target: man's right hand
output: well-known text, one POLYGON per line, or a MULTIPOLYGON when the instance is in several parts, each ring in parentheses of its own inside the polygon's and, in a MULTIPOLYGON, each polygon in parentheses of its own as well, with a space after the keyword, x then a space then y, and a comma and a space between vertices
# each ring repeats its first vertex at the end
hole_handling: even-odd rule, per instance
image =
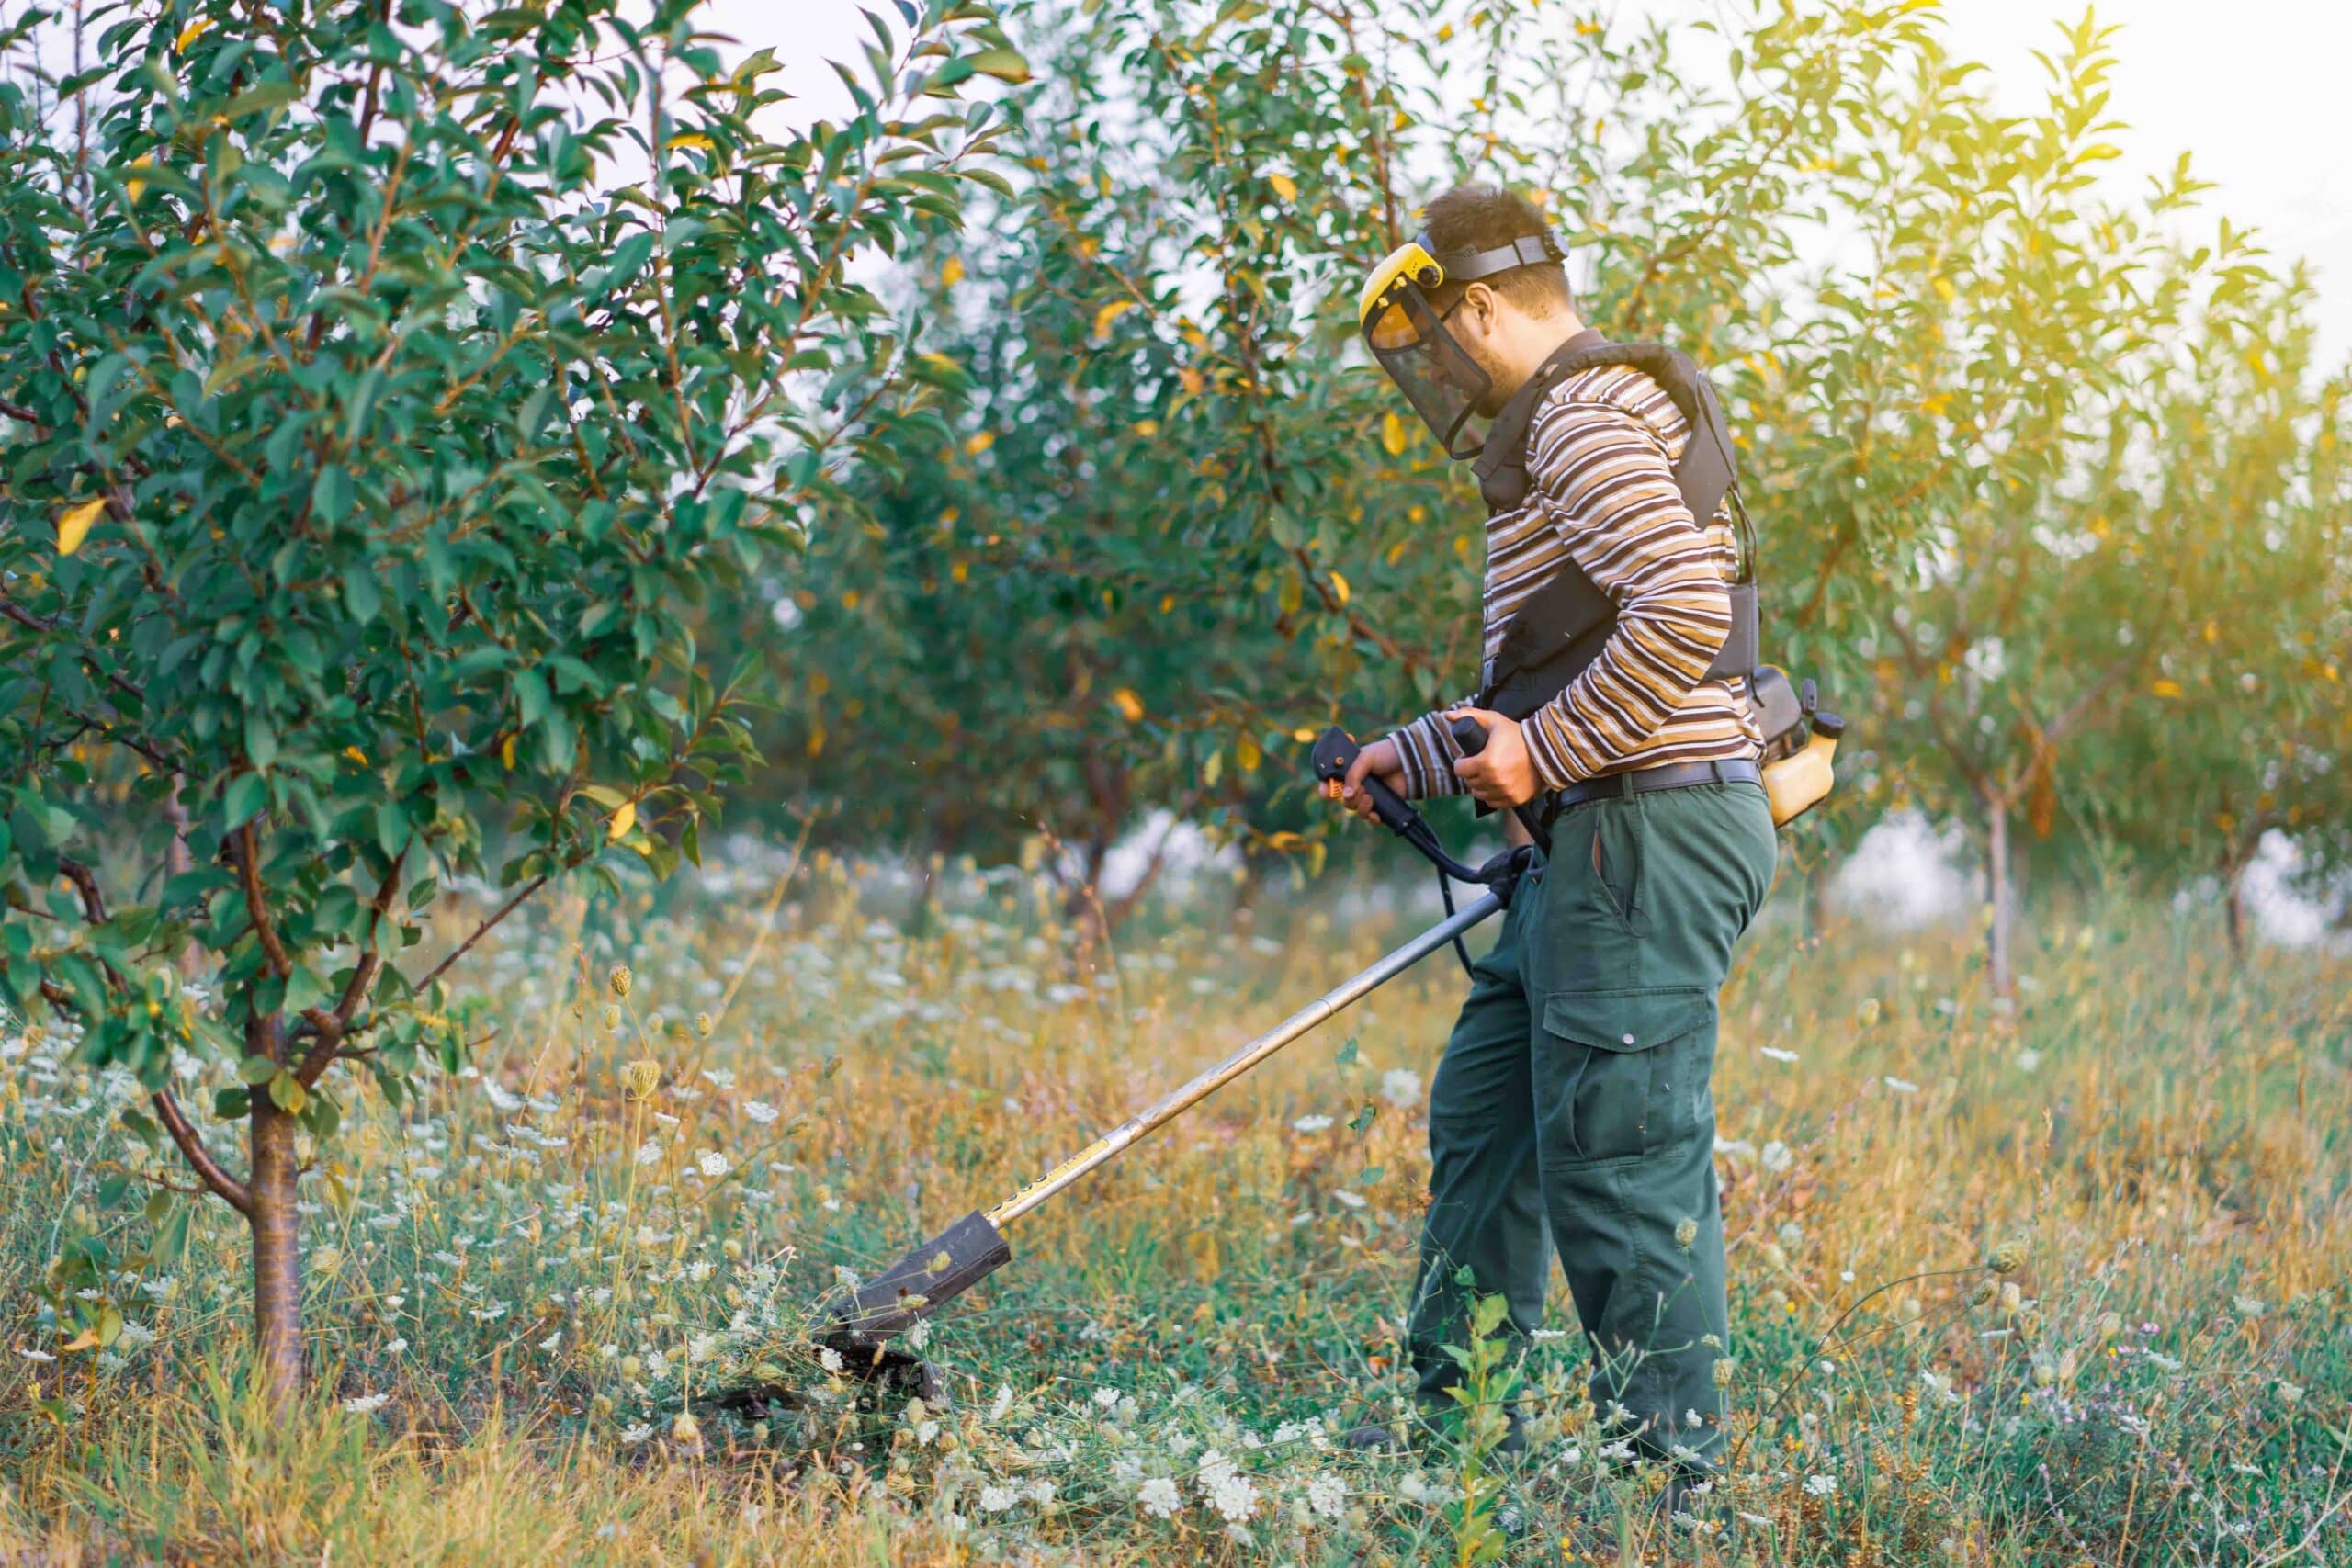
POLYGON ((1326 798, 1340 801, 1349 811, 1369 822, 1376 820, 1370 791, 1364 786, 1367 776, 1376 776, 1401 798, 1405 783, 1399 752, 1393 739, 1384 739, 1363 747, 1343 780, 1327 782, 1324 786, 1326 798))

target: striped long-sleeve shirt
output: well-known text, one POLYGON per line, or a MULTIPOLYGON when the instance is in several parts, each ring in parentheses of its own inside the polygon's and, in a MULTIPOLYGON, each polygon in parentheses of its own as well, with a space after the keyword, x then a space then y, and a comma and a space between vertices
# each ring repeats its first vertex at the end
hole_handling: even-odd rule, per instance
MULTIPOLYGON (((1689 423, 1655 379, 1629 367, 1603 365, 1568 377, 1547 394, 1531 423, 1528 499, 1519 507, 1489 516, 1484 601, 1485 653, 1491 661, 1512 615, 1570 557, 1618 606, 1619 618, 1599 658, 1522 726, 1541 789, 1550 791, 1588 777, 1679 761, 1757 758, 1761 741, 1747 710, 1744 682, 1702 680, 1730 628, 1727 586, 1736 576, 1736 539, 1725 510, 1699 525, 1681 499, 1671 470, 1690 437, 1689 423)), ((1395 732, 1408 797, 1466 793, 1452 768, 1458 755, 1439 714, 1425 715, 1395 732)))

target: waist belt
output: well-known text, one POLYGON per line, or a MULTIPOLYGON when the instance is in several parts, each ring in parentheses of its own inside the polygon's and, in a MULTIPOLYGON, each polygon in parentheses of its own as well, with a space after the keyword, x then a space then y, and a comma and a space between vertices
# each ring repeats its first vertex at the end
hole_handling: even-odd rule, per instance
POLYGON ((1740 759, 1684 762, 1628 771, 1579 781, 1540 799, 1548 818, 1575 806, 1594 799, 1621 797, 1639 793, 1730 783, 1761 784, 1760 767, 1753 761, 1740 759))

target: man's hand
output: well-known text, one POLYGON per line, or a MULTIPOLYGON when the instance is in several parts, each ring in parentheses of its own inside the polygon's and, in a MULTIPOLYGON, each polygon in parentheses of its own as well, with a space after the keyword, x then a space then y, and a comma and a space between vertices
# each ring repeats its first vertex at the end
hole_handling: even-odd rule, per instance
POLYGON ((1464 716, 1476 720, 1488 731, 1487 742, 1479 753, 1456 759, 1454 772, 1472 795, 1484 804, 1501 810, 1534 800, 1541 789, 1520 723, 1498 713, 1468 707, 1448 710, 1443 716, 1449 724, 1464 716))
POLYGON ((1385 739, 1363 747, 1343 780, 1327 781, 1324 786, 1325 798, 1341 802, 1350 812, 1369 822, 1376 820, 1370 791, 1363 785, 1367 775, 1375 776, 1401 796, 1404 789, 1404 776, 1398 750, 1393 740, 1385 739))

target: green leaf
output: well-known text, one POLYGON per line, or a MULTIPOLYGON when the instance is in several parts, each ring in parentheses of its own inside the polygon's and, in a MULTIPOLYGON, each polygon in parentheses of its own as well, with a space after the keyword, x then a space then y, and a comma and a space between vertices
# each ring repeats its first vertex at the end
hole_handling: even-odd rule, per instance
POLYGON ((354 502, 353 481, 347 469, 342 464, 330 464, 321 470, 314 483, 312 494, 312 509, 315 515, 329 525, 338 524, 349 515, 354 502))
POLYGON ((1030 78, 1030 69, 1024 58, 1012 49, 990 49, 967 57, 974 72, 1011 84, 1026 83, 1030 78))

